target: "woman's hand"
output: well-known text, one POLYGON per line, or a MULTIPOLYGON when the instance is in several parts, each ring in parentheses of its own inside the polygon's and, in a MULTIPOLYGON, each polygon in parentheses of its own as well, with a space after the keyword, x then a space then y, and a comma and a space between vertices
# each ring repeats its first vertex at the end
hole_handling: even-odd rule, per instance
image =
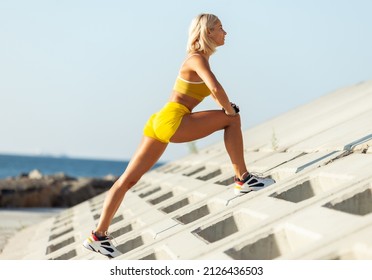
POLYGON ((223 112, 224 111, 226 115, 230 116, 234 116, 240 112, 239 106, 238 106, 234 103, 230 102, 231 108, 228 108, 227 110, 223 108, 223 112))

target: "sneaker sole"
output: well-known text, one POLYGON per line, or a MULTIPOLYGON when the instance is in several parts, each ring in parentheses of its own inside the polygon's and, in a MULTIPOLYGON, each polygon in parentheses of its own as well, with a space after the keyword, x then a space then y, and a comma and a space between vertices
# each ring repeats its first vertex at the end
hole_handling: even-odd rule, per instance
POLYGON ((94 247, 90 245, 86 240, 85 242, 84 240, 83 245, 85 248, 94 252, 98 252, 94 249, 94 247))
POLYGON ((84 240, 83 245, 84 247, 89 250, 93 252, 102 254, 102 255, 107 257, 109 258, 113 258, 115 257, 110 254, 106 254, 101 252, 99 249, 95 248, 95 246, 92 246, 89 242, 85 241, 84 240))
POLYGON ((250 192, 251 191, 250 189, 246 191, 243 191, 240 186, 236 186, 235 188, 234 186, 234 191, 235 195, 246 194, 250 192))
POLYGON ((253 186, 249 187, 249 190, 242 190, 240 186, 236 186, 234 189, 234 193, 237 195, 242 194, 246 194, 252 191, 258 191, 266 188, 270 186, 275 183, 275 182, 269 185, 267 185, 263 187, 255 187, 253 186))

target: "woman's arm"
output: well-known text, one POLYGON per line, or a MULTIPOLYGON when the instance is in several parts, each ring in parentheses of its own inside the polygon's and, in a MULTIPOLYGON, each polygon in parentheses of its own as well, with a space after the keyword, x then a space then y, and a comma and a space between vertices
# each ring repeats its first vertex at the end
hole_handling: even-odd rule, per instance
POLYGON ((211 91, 211 95, 215 102, 225 110, 226 114, 231 115, 236 115, 235 109, 231 105, 231 103, 226 93, 221 84, 220 84, 211 70, 208 61, 204 57, 200 56, 193 57, 192 65, 194 66, 194 70, 200 78, 204 81, 207 86, 211 91))

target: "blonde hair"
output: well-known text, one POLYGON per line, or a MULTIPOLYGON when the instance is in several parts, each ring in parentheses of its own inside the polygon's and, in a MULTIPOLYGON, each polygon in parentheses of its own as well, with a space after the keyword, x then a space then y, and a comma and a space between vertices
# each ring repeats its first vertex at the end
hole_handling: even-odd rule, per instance
POLYGON ((200 14, 192 20, 191 24, 189 28, 189 35, 187 45, 187 53, 196 52, 202 52, 208 55, 213 54, 216 50, 217 45, 213 40, 208 37, 208 32, 213 30, 219 19, 218 17, 212 14, 200 14))

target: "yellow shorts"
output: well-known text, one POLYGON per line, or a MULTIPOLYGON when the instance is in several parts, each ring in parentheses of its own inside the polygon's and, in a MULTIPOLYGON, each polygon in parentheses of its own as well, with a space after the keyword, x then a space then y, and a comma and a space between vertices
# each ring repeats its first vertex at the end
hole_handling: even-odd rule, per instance
POLYGON ((152 115, 147 122, 143 130, 144 135, 158 140, 164 143, 169 143, 171 138, 174 134, 178 128, 184 115, 191 113, 189 109, 185 106, 179 103, 173 102, 168 102, 160 111, 152 115))

